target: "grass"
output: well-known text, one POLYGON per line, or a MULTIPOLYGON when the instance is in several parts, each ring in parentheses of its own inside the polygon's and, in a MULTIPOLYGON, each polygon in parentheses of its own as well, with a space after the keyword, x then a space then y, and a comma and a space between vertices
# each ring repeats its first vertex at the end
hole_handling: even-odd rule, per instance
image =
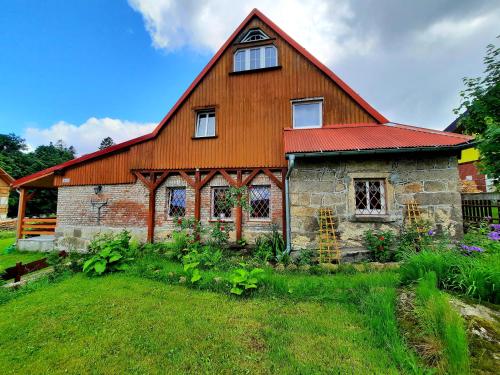
POLYGON ((447 296, 442 292, 437 289, 437 278, 435 272, 428 272, 418 283, 415 292, 415 311, 418 318, 418 323, 420 330, 419 335, 425 338, 426 343, 421 345, 422 351, 429 357, 435 357, 436 366, 440 373, 453 374, 466 374, 470 373, 470 369, 468 347, 467 335, 464 327, 465 323, 459 314, 451 307, 447 296))
MULTIPOLYGON (((241 299, 209 291, 191 289, 125 274, 115 274, 101 278, 88 278, 81 274, 34 290, 29 294, 21 294, 0 306, 0 373, 212 373, 393 373, 410 372, 416 364, 395 330, 393 277, 389 275, 383 283, 379 274, 367 275, 311 277, 316 289, 322 282, 329 293, 340 295, 329 298, 312 299, 304 285, 304 292, 291 294, 292 298, 270 297, 272 288, 259 298, 241 299), (345 301, 348 294, 355 297, 345 301), (391 349, 396 344, 400 350, 391 349)), ((299 278, 293 282, 297 289, 306 281, 299 278)))
POLYGON ((35 252, 22 252, 14 251, 8 254, 3 253, 6 248, 15 243, 15 234, 12 232, 0 232, 3 234, 7 233, 12 234, 8 236, 4 235, 0 236, 0 274, 7 268, 13 266, 18 262, 28 263, 29 262, 40 259, 46 256, 46 254, 35 252))

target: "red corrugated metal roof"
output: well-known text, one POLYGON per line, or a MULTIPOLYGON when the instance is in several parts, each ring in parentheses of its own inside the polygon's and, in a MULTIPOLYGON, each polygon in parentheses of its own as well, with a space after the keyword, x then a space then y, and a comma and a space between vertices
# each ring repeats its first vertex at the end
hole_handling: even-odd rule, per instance
POLYGON ((362 124, 345 124, 331 125, 313 129, 285 129, 284 134, 284 145, 285 153, 302 153, 317 152, 388 149, 423 147, 443 147, 460 145, 472 140, 472 137, 454 133, 450 133, 399 124, 390 123, 384 124, 364 123, 362 124))

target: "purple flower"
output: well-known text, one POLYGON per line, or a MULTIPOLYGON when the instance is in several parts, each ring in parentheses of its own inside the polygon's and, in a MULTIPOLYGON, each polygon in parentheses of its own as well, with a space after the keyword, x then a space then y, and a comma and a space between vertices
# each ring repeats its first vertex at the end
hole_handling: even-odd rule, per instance
POLYGON ((436 232, 436 231, 432 229, 428 231, 428 235, 430 236, 434 236, 436 232))
POLYGON ((477 246, 468 246, 464 244, 462 244, 461 247, 463 250, 470 254, 471 253, 476 252, 480 253, 484 251, 485 250, 477 246))
POLYGON ((498 231, 494 231, 496 232, 491 232, 488 234, 488 238, 491 240, 498 241, 500 241, 500 232, 498 231))
POLYGON ((500 224, 491 224, 490 226, 492 230, 496 232, 500 232, 500 224))

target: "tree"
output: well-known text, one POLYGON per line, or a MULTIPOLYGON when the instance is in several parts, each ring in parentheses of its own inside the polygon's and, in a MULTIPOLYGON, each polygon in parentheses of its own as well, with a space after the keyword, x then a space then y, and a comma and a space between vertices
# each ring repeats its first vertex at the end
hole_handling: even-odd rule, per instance
POLYGON ((99 148, 99 150, 102 150, 114 145, 116 145, 111 137, 105 137, 101 142, 99 148))
MULTIPOLYGON (((27 152, 28 148, 24 139, 14 134, 0 134, 0 166, 15 179, 34 173, 74 158, 76 152, 72 145, 68 147, 60 140, 53 144, 38 146, 33 152, 27 152)), ((57 191, 54 189, 37 191, 33 199, 27 207, 27 215, 35 215, 55 213, 57 198, 57 191)), ((18 196, 12 193, 9 199, 9 216, 13 217, 17 215, 18 201, 18 196)))
POLYGON ((494 180, 497 187, 500 183, 500 58, 500 49, 492 44, 488 44, 486 51, 486 55, 483 60, 485 66, 484 77, 468 78, 463 79, 465 89, 460 92, 461 102, 458 108, 453 111, 457 114, 461 114, 458 124, 458 129, 467 134, 472 134, 476 136, 477 145, 480 155, 479 167, 482 172, 494 180))

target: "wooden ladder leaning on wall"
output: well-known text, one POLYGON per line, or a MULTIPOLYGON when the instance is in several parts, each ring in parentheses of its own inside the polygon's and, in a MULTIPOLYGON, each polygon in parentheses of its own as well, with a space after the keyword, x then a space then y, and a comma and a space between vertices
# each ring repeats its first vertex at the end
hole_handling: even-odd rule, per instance
POLYGON ((333 209, 329 208, 319 208, 319 262, 324 262, 331 263, 335 261, 340 265, 341 258, 341 254, 335 230, 335 224, 333 212, 333 209))

